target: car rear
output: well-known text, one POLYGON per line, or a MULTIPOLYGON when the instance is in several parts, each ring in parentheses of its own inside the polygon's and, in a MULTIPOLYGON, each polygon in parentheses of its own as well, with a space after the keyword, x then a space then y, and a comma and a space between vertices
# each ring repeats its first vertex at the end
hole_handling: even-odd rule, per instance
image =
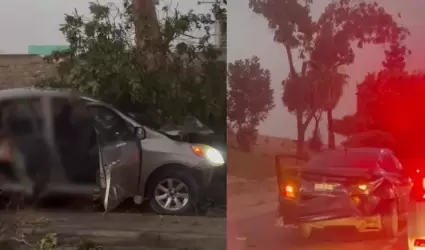
MULTIPOLYGON (((325 221, 330 221, 339 219, 350 218, 363 218, 372 217, 368 222, 371 225, 365 225, 365 227, 379 227, 379 223, 374 216, 373 212, 379 204, 380 198, 372 193, 382 184, 382 178, 376 172, 377 162, 379 158, 377 154, 373 153, 363 154, 358 154, 351 152, 327 152, 315 158, 304 167, 281 169, 281 159, 276 158, 276 167, 278 178, 278 183, 280 192, 279 197, 279 214, 282 218, 284 224, 318 223, 325 221)), ((360 221, 356 221, 352 222, 356 227, 358 223, 364 224, 364 220, 360 221)))

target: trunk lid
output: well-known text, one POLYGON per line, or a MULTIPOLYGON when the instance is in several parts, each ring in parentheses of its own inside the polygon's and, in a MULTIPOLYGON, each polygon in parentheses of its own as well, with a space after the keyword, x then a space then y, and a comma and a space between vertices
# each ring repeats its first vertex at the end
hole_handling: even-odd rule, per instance
POLYGON ((340 167, 328 167, 320 169, 314 168, 306 168, 300 171, 299 176, 300 178, 299 189, 300 187, 299 196, 300 201, 307 201, 317 197, 323 197, 346 196, 352 194, 353 188, 359 185, 368 183, 374 179, 374 174, 373 169, 340 167))

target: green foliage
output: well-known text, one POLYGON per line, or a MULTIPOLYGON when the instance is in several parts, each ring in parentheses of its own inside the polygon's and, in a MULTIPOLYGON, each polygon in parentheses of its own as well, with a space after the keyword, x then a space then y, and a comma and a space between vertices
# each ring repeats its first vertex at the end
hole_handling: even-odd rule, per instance
POLYGON ((320 151, 322 149, 323 145, 322 137, 319 129, 318 131, 311 136, 308 142, 309 144, 309 148, 315 151, 320 151))
POLYGON ((340 135, 347 136, 353 135, 354 134, 358 132, 358 126, 357 128, 358 118, 356 114, 353 115, 347 115, 340 119, 335 119, 333 122, 334 128, 334 132, 340 135))
POLYGON ((228 69, 228 81, 229 89, 227 95, 227 101, 228 108, 227 113, 229 125, 236 133, 236 137, 239 145, 246 151, 250 150, 250 145, 255 142, 258 133, 257 128, 260 123, 266 119, 270 110, 274 108, 273 91, 271 88, 271 78, 270 71, 261 67, 259 58, 255 56, 249 59, 239 60, 229 64, 228 69))
POLYGON ((56 233, 51 233, 47 234, 43 237, 40 240, 37 244, 37 249, 40 250, 51 250, 57 247, 58 245, 58 237, 56 233))
MULTIPOLYGON (((158 36, 137 33, 135 12, 130 0, 123 0, 123 4, 120 8, 114 5, 95 2, 90 3, 89 16, 82 16, 76 11, 65 16, 65 22, 60 28, 70 45, 69 51, 54 54, 46 60, 57 65, 59 77, 37 84, 42 87, 48 87, 72 89, 114 104, 119 108, 126 110, 136 107, 135 111, 142 112, 146 110, 160 110, 163 120, 177 122, 188 114, 194 115, 207 124, 211 121, 215 124, 221 123, 225 116, 225 84, 226 72, 225 63, 220 59, 222 51, 210 44, 210 25, 226 17, 225 7, 219 3, 215 4, 211 13, 197 14, 192 11, 183 14, 176 10, 162 9, 165 17, 158 21, 158 36), (193 36, 194 31, 203 35, 197 37, 193 36), (188 42, 178 42, 185 37, 188 42), (143 43, 137 42, 143 39, 143 43)), ((150 25, 147 21, 141 25, 150 25)))
POLYGON ((328 123, 332 123, 332 112, 342 95, 344 86, 347 80, 347 76, 338 72, 339 66, 351 64, 354 60, 354 47, 361 48, 366 44, 381 44, 400 45, 409 34, 408 30, 398 24, 392 15, 388 14, 385 9, 375 2, 352 0, 332 1, 320 16, 317 21, 313 21, 310 12, 312 0, 301 1, 297 0, 250 0, 250 6, 254 12, 263 16, 267 19, 270 29, 274 31, 274 40, 282 44, 286 49, 290 72, 288 78, 282 81, 283 91, 282 100, 288 111, 295 114, 297 118, 298 138, 298 151, 303 149, 304 135, 308 125, 316 112, 327 110, 329 119, 328 123), (303 61, 301 69, 296 71, 293 55, 294 51, 298 52, 298 58, 303 61))
POLYGON ((362 133, 358 133, 351 136, 345 141, 341 144, 348 148, 371 147, 386 148, 393 150, 396 148, 396 141, 392 135, 384 131, 375 130, 371 130, 362 133))

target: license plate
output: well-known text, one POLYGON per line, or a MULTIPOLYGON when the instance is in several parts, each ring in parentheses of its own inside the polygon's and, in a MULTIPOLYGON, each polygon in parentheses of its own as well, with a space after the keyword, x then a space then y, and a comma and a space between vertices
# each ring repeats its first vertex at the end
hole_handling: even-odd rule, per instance
POLYGON ((334 184, 322 183, 317 183, 315 184, 314 185, 314 190, 317 191, 333 191, 335 187, 335 185, 334 184))

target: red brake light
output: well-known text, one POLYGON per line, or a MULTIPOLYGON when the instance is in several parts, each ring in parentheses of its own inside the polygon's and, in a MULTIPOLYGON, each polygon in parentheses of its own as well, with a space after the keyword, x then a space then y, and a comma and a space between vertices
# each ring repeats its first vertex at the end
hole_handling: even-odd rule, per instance
POLYGON ((416 247, 424 247, 425 249, 425 240, 423 239, 415 239, 414 242, 413 246, 416 247))
POLYGON ((287 198, 294 199, 296 198, 296 195, 295 186, 290 184, 286 184, 281 187, 281 191, 282 195, 283 196, 287 198))

